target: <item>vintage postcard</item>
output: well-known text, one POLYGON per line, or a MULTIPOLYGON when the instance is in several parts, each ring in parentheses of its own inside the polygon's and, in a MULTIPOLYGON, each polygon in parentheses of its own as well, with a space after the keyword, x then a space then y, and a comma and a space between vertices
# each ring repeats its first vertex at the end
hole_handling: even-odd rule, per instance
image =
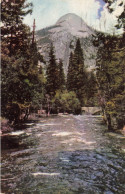
POLYGON ((125 0, 1 0, 1 91, 1 129, 0 133, 1 139, 1 194, 121 194, 125 193, 125 82, 125 0))

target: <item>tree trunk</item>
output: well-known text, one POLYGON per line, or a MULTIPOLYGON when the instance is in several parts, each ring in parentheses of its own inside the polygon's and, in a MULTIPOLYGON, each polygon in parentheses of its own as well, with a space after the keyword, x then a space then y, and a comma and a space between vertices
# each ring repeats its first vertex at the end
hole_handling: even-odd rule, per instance
POLYGON ((108 114, 106 115, 107 121, 108 130, 111 131, 113 130, 111 122, 111 118, 110 114, 108 114))

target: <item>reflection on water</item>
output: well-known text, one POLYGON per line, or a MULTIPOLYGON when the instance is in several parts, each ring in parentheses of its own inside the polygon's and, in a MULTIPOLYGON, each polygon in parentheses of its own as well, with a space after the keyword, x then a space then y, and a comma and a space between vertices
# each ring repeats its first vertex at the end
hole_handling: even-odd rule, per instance
POLYGON ((82 194, 99 194, 110 194, 114 193, 123 194, 125 193, 125 137, 119 134, 109 133, 105 132, 106 127, 100 124, 101 118, 96 116, 96 117, 89 115, 85 116, 62 115, 62 116, 46 118, 42 119, 37 123, 31 125, 29 124, 27 128, 22 131, 18 131, 14 132, 9 135, 2 138, 2 193, 26 194, 30 193, 37 194, 41 193, 48 194, 71 194, 75 193, 82 194))

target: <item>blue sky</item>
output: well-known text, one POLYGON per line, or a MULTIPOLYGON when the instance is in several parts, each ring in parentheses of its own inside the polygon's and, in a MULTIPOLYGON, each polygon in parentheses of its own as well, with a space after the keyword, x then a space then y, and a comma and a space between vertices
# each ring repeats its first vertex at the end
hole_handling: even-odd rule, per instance
POLYGON ((103 0, 28 0, 28 2, 32 2, 34 6, 33 7, 33 14, 26 17, 24 21, 29 25, 32 26, 33 20, 34 19, 36 19, 36 23, 37 29, 39 29, 55 24, 58 19, 62 16, 68 13, 74 13, 82 17, 89 25, 94 26, 94 23, 98 22, 96 20, 101 16, 101 12, 103 9, 104 4, 103 0))
POLYGON ((122 0, 118 0, 112 5, 117 7, 116 11, 111 14, 108 12, 107 7, 103 0, 27 0, 28 2, 32 2, 34 6, 33 7, 33 11, 32 15, 29 15, 25 17, 24 22, 30 26, 31 27, 32 27, 34 18, 36 21, 36 30, 44 28, 48 26, 54 25, 60 17, 68 13, 74 13, 79 16, 82 17, 85 22, 90 26, 91 26, 96 29, 105 32, 114 33, 116 22, 117 21, 116 16, 118 16, 121 12, 123 7, 119 7, 119 3, 120 4, 122 0))
POLYGON ((98 0, 100 3, 100 7, 98 11, 98 17, 100 18, 101 17, 101 13, 103 10, 105 3, 103 0, 98 0))

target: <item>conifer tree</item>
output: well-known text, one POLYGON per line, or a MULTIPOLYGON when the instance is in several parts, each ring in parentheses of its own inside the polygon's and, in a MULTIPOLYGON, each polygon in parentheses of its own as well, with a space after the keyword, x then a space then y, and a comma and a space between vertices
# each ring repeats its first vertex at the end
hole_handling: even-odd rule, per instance
POLYGON ((105 114, 109 130, 114 129, 121 127, 123 127, 125 118, 124 112, 125 96, 125 85, 124 87, 125 79, 125 74, 124 70, 125 64, 125 59, 123 41, 123 37, 110 36, 106 36, 103 34, 99 34, 98 39, 99 37, 99 42, 101 42, 101 46, 99 48, 97 55, 97 77, 99 89, 101 95, 101 99, 103 99, 103 104, 101 104, 105 114))
POLYGON ((31 12, 30 6, 32 4, 25 4, 26 0, 18 1, 10 1, 2 0, 2 21, 3 25, 2 30, 2 75, 1 79, 2 83, 2 116, 8 117, 10 121, 18 121, 20 117, 22 110, 26 112, 30 108, 33 103, 34 96, 39 92, 37 89, 39 84, 43 86, 43 81, 39 75, 38 66, 38 61, 41 57, 36 48, 36 44, 32 45, 31 40, 31 34, 28 27, 23 24, 23 16, 31 12))
POLYGON ((97 82, 95 73, 92 71, 88 73, 88 77, 87 80, 88 80, 86 92, 87 94, 87 106, 97 106, 98 102, 97 93, 97 82))
POLYGON ((82 105, 84 105, 86 100, 86 93, 87 89, 86 85, 87 81, 87 74, 85 70, 84 64, 83 49, 82 51, 80 40, 78 39, 76 43, 76 48, 75 46, 74 54, 71 52, 69 60, 69 64, 67 78, 67 89, 70 91, 74 91, 76 93, 77 97, 82 105))
MULTIPOLYGON (((98 42, 99 48, 97 58, 97 76, 99 88, 101 96, 101 104, 105 114, 109 130, 114 129, 122 128, 125 124, 125 73, 124 68, 125 70, 125 46, 124 42, 125 38, 125 32, 124 30, 122 37, 110 36, 106 36, 103 34, 98 34, 98 42)), ((124 23, 125 15, 125 10, 124 1, 122 0, 118 5, 118 7, 115 7, 115 1, 107 0, 103 0, 107 3, 110 14, 118 9, 116 8, 123 7, 123 12, 118 16, 117 17, 117 23, 116 28, 118 29, 122 28, 125 30, 125 21, 124 23)))
POLYGON ((95 75, 93 72, 90 72, 88 75, 88 83, 87 87, 88 85, 87 95, 88 99, 94 96, 94 95, 97 91, 97 83, 95 75))
POLYGON ((73 91, 74 89, 74 67, 73 58, 73 54, 71 51, 69 59, 69 63, 67 77, 67 90, 69 91, 73 91))
POLYGON ((30 13, 32 13, 32 4, 30 3, 26 3, 26 0, 13 0, 9 1, 5 0, 2 0, 1 4, 2 12, 1 17, 2 21, 2 25, 3 25, 1 29, 2 37, 2 41, 6 41, 7 42, 7 46, 9 50, 10 53, 8 54, 12 55, 16 53, 15 52, 19 51, 26 52, 24 51, 27 47, 28 43, 27 39, 27 35, 30 34, 29 27, 24 24, 23 23, 23 17, 30 13))
POLYGON ((71 53, 70 55, 69 64, 67 79, 67 87, 69 91, 74 91, 76 93, 77 97, 80 101, 80 102, 82 106, 85 102, 86 94, 86 85, 87 75, 85 71, 84 63, 83 50, 82 51, 80 40, 78 39, 76 43, 76 48, 75 46, 74 54, 71 53))
POLYGON ((65 76, 63 68, 63 63, 61 59, 59 60, 58 69, 59 73, 58 75, 58 79, 59 81, 58 82, 59 88, 62 92, 65 88, 65 76))
POLYGON ((74 53, 74 59, 75 73, 76 71, 75 76, 76 88, 76 92, 77 96, 81 103, 82 106, 84 104, 84 102, 86 95, 86 84, 87 76, 85 70, 84 64, 83 51, 81 47, 81 44, 79 38, 76 43, 76 47, 74 53))
POLYGON ((59 86, 58 85, 58 67, 55 56, 53 44, 51 44, 49 56, 49 63, 47 67, 46 75, 47 79, 46 77, 47 81, 46 86, 47 94, 48 94, 52 97, 55 95, 56 91, 57 90, 59 86))

